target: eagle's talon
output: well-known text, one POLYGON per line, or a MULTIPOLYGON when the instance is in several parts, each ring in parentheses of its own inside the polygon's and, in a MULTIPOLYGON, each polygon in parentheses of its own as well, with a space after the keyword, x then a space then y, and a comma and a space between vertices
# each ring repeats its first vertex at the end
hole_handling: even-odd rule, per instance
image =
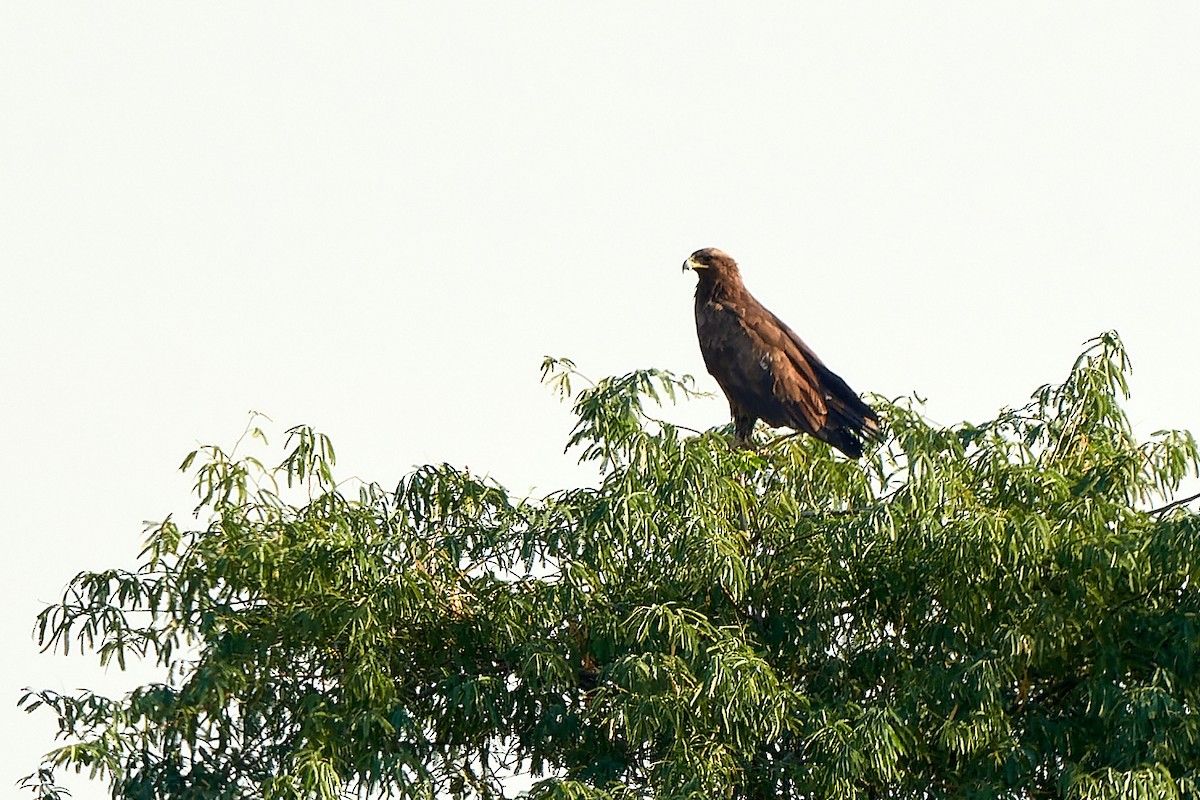
POLYGON ((742 450, 757 453, 759 450, 758 446, 749 438, 744 438, 735 434, 731 440, 731 447, 735 450, 742 450))

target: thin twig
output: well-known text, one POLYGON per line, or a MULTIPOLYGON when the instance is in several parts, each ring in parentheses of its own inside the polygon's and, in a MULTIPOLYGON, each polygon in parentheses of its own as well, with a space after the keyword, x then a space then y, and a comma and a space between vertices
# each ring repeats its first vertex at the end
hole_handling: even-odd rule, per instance
POLYGON ((764 444, 763 449, 770 450, 781 444, 802 435, 800 431, 795 431, 795 432, 776 437, 764 444))
POLYGON ((1200 493, 1198 493, 1172 502, 1159 508, 1154 509, 1149 512, 1151 514, 1160 514, 1169 510, 1185 504, 1197 499, 1200 499, 1200 493))
POLYGON ((824 511, 808 511, 800 512, 799 516, 802 518, 820 518, 849 516, 874 511, 885 506, 882 502, 875 505, 824 511))
POLYGON ((687 431, 699 436, 705 432, 676 423, 670 423, 644 413, 642 415, 645 420, 658 424, 661 427, 665 427, 669 426, 677 429, 687 431))

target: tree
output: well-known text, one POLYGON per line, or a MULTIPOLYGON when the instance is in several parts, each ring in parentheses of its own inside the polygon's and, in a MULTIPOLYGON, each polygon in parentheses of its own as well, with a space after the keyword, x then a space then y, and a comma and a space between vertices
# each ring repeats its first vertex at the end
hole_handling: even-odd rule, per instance
POLYGON ((774 438, 753 451, 733 448, 721 430, 691 436, 648 415, 648 403, 694 393, 689 380, 648 369, 572 391, 580 377, 568 360, 546 360, 543 377, 573 401, 578 423, 569 443, 603 470, 599 485, 523 501, 493 482, 443 464, 418 468, 395 487, 338 484, 330 441, 307 427, 291 429, 279 468, 211 446, 189 455, 182 466, 195 474, 201 527, 186 531, 169 518, 151 531, 138 569, 81 573, 37 621, 37 636, 47 648, 84 647, 121 664, 132 654, 163 664, 169 678, 117 698, 29 691, 20 703, 55 713, 64 742, 26 782, 40 797, 57 797, 56 770, 88 768, 108 778, 114 798, 329 798, 348 793, 395 797, 502 797, 511 774, 533 775, 533 798, 1114 798, 1191 796, 1200 780, 1200 588, 1200 518, 1172 496, 1200 459, 1190 434, 1166 431, 1138 444, 1122 410, 1128 364, 1119 339, 1108 333, 1091 342, 1062 385, 1039 388, 1028 405, 981 424, 931 426, 913 400, 880 403, 890 438, 857 464, 808 437, 774 438))

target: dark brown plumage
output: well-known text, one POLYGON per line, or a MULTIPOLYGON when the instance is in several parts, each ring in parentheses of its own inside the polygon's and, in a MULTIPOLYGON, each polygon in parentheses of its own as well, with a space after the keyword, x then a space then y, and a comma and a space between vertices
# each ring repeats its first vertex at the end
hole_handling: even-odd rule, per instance
POLYGON ((738 440, 747 441, 758 418, 775 427, 790 427, 823 440, 853 459, 862 455, 861 440, 878 434, 878 416, 841 378, 828 369, 796 333, 762 305, 745 289, 736 262, 727 254, 711 247, 694 252, 683 265, 698 272, 695 306, 698 339, 706 366, 728 398, 738 440))

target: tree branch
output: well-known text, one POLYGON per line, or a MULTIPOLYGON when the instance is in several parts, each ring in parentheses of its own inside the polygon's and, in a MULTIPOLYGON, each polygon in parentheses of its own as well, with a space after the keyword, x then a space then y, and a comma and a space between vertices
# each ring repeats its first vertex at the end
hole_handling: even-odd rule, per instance
POLYGON ((1160 514, 1172 509, 1183 505, 1197 499, 1200 499, 1200 492, 1187 497, 1174 501, 1163 506, 1149 511, 1150 514, 1160 514))

